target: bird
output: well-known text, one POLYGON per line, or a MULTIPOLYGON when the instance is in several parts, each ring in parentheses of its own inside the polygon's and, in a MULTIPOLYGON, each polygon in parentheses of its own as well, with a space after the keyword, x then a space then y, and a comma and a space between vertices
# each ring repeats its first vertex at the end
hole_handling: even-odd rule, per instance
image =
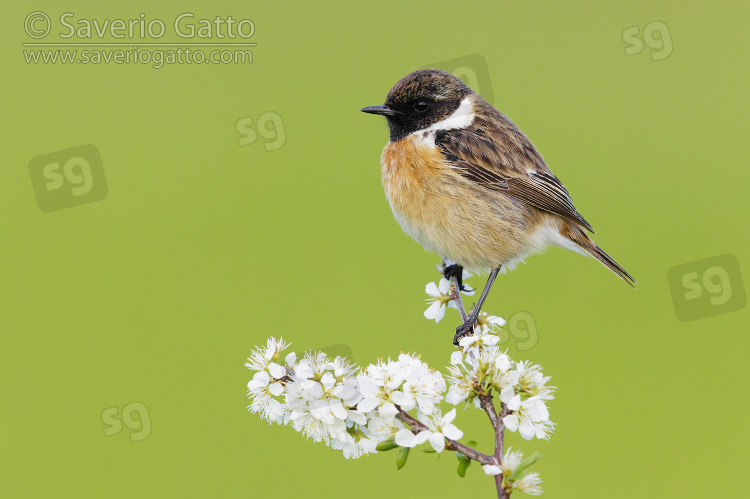
POLYGON ((404 232, 429 251, 453 262, 443 270, 445 278, 460 277, 464 269, 489 276, 470 317, 456 329, 454 344, 472 332, 486 298, 500 270, 513 268, 529 256, 544 251, 547 247, 556 246, 595 258, 628 284, 635 288, 636 280, 588 236, 587 232, 594 233, 592 226, 576 209, 569 193, 558 178, 554 175, 537 149, 515 123, 451 73, 436 69, 421 69, 404 76, 391 88, 383 104, 362 108, 362 112, 386 117, 390 138, 381 155, 381 180, 393 214, 404 232))

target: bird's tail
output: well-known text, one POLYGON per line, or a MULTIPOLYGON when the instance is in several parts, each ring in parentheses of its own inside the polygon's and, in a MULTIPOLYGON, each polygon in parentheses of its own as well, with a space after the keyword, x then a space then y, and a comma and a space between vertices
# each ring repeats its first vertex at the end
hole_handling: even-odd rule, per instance
POLYGON ((602 249, 595 244, 584 232, 571 224, 568 224, 561 232, 562 235, 574 243, 588 254, 598 260, 607 267, 615 274, 631 286, 635 287, 636 281, 630 274, 602 249))

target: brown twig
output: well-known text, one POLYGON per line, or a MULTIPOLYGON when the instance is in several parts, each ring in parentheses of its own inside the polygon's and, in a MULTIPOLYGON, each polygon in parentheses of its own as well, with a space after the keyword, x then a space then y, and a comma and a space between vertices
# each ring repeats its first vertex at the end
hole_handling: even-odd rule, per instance
MULTIPOLYGON (((508 414, 505 404, 501 403, 500 415, 496 412, 490 392, 479 396, 481 406, 488 415, 495 432, 495 452, 494 456, 498 463, 502 462, 504 451, 504 428, 503 417, 508 414)), ((499 499, 508 499, 511 493, 503 487, 503 474, 497 474, 495 478, 499 499)))

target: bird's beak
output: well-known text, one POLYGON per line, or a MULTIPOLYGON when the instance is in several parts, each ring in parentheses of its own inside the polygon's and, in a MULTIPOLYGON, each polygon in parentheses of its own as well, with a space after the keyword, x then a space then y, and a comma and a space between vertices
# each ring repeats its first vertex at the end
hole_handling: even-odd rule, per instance
POLYGON ((392 116, 400 114, 403 114, 398 111, 389 108, 385 105, 377 105, 373 106, 366 107, 361 109, 361 111, 366 113, 373 114, 388 116, 392 116))

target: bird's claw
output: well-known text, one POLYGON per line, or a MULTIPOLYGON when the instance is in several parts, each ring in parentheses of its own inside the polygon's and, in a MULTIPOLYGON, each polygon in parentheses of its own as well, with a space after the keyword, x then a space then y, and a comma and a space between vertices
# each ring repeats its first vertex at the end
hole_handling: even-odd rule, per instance
POLYGON ((443 267, 443 277, 449 281, 454 277, 456 277, 458 282, 458 291, 467 291, 467 288, 463 284, 462 280, 463 276, 463 267, 458 264, 453 264, 443 267))
POLYGON ((473 324, 465 323, 456 328, 456 333, 453 340, 453 345, 458 346, 461 339, 472 334, 473 334, 473 324))

